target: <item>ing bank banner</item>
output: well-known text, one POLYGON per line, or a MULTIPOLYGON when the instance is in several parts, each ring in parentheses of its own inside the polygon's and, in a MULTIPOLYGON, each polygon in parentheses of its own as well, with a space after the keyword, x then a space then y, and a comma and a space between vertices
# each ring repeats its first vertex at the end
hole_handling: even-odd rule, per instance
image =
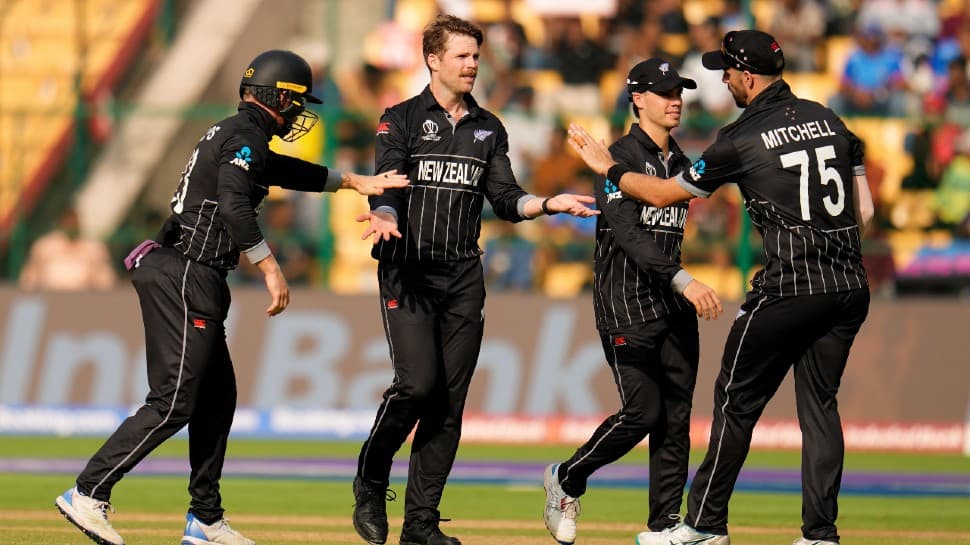
MULTIPOLYGON (((242 414, 240 422, 275 422, 273 414, 303 414, 297 422, 318 414, 326 421, 341 413, 366 430, 392 374, 377 296, 341 296, 319 291, 293 290, 291 306, 281 315, 267 319, 268 295, 262 290, 235 287, 227 337, 236 372, 240 406, 255 412, 242 414)), ((104 293, 26 293, 4 286, 0 295, 0 420, 16 421, 32 408, 105 410, 139 406, 147 390, 142 319, 134 291, 127 287, 104 293)), ((513 435, 525 429, 542 429, 540 440, 549 440, 549 429, 567 429, 577 421, 583 431, 619 407, 618 395, 594 325, 590 295, 562 301, 531 294, 491 294, 487 298, 485 338, 467 405, 466 435, 476 429, 505 429, 513 435)), ((970 398, 970 305, 957 300, 923 300, 874 301, 867 321, 854 345, 840 391, 840 408, 844 423, 871 434, 873 425, 882 430, 918 430, 919 435, 947 431, 963 435, 970 398)), ((694 417, 710 422, 715 377, 720 365, 723 344, 737 307, 728 303, 720 320, 700 323, 701 362, 694 402, 694 417)), ((797 432, 793 387, 789 376, 765 411, 764 422, 787 426, 775 431, 783 438, 797 432)), ((567 432, 558 439, 574 440, 567 432)))

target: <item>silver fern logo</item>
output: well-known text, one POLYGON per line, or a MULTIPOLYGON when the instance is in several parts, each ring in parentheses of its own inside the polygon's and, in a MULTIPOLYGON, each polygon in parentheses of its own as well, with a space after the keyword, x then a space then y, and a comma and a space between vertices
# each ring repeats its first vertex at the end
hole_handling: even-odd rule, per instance
POLYGON ((473 134, 474 134, 474 142, 483 142, 488 137, 493 134, 494 131, 481 129, 476 129, 473 134))

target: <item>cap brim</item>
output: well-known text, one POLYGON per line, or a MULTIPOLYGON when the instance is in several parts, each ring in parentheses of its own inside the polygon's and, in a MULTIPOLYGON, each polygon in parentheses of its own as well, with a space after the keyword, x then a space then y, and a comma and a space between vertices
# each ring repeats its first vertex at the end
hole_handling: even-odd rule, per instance
POLYGON ((712 70, 723 70, 729 66, 720 50, 705 52, 702 56, 702 63, 705 68, 712 70))
POLYGON ((680 87, 687 89, 697 89, 697 84, 693 79, 681 77, 671 78, 662 81, 645 90, 656 92, 668 92, 680 87))
POLYGON ((322 104, 323 102, 322 100, 308 93, 306 93, 302 95, 306 100, 306 101, 317 104, 322 104))

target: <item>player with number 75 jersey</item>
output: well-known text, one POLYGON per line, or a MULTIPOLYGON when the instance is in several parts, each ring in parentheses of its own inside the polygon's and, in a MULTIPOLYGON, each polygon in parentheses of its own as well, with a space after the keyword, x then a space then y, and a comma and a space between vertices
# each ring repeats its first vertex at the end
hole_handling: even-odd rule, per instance
POLYGON ((862 262, 861 236, 874 211, 863 165, 863 145, 834 112, 820 104, 796 97, 782 77, 785 56, 775 38, 756 29, 727 32, 720 49, 702 55, 705 68, 722 71, 722 80, 743 112, 735 122, 721 129, 715 141, 687 171, 667 181, 631 171, 613 160, 608 150, 577 125, 570 128, 570 143, 591 168, 617 182, 623 192, 659 208, 695 197, 706 197, 725 183, 738 183, 749 216, 764 239, 765 267, 757 274, 727 338, 715 388, 713 421, 707 454, 692 480, 684 522, 667 533, 644 532, 637 536, 638 545, 728 544, 728 504, 751 441, 752 429, 789 370, 793 366, 798 418, 802 432, 802 535, 794 544, 838 545, 837 502, 844 455, 844 443, 836 398, 852 344, 869 311, 869 288, 862 262))

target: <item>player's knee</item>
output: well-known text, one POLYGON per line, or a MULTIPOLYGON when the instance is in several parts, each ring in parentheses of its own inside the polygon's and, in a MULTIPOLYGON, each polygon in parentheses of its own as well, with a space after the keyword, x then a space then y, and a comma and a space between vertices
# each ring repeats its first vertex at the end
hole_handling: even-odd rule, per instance
POLYGON ((627 408, 622 411, 624 425, 626 424, 633 430, 641 433, 646 434, 655 428, 659 421, 660 417, 660 410, 649 408, 627 408))
POLYGON ((394 388, 403 396, 417 402, 424 400, 430 397, 435 387, 435 381, 432 380, 410 379, 409 380, 401 381, 396 384, 394 388))

